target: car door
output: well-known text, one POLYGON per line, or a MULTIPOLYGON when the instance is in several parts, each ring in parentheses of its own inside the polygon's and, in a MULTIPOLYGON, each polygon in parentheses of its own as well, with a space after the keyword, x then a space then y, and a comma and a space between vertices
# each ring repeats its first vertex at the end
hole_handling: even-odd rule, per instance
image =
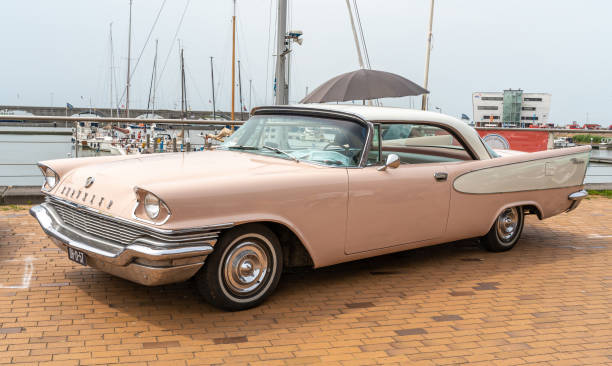
POLYGON ((351 254, 438 238, 444 235, 448 218, 450 195, 450 182, 445 178, 449 175, 446 165, 452 162, 471 159, 450 133, 438 127, 423 125, 394 123, 381 125, 382 146, 379 152, 377 139, 374 140, 368 156, 369 166, 359 169, 348 169, 349 183, 347 229, 345 248, 346 254, 351 254), (382 163, 390 154, 398 155, 402 164, 396 168, 388 168, 382 172, 378 169, 382 163))

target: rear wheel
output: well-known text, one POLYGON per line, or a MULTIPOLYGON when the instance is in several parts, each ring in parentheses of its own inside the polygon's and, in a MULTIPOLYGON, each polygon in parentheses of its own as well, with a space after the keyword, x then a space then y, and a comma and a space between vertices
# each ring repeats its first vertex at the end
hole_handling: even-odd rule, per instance
POLYGON ((496 252, 511 250, 519 239, 523 229, 524 221, 524 214, 522 208, 520 207, 512 207, 504 209, 497 218, 490 230, 485 236, 481 238, 483 244, 489 251, 496 252))
POLYGON ((228 310, 240 310, 250 308, 258 305, 266 299, 276 288, 282 271, 282 250, 275 234, 264 225, 256 224, 249 224, 231 230, 222 235, 213 252, 207 259, 205 264, 196 277, 198 288, 203 297, 214 306, 228 310))

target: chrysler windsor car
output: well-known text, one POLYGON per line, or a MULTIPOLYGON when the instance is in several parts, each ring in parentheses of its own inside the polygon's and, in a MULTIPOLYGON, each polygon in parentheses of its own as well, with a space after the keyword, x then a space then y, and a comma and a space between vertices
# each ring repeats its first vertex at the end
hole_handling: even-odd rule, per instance
POLYGON ((39 163, 45 179, 46 202, 30 209, 46 233, 74 261, 144 285, 162 285, 193 278, 203 297, 216 306, 231 310, 245 309, 259 304, 275 290, 284 268, 295 266, 318 267, 466 238, 479 238, 488 250, 499 252, 511 249, 518 240, 524 225, 524 215, 533 214, 542 219, 573 210, 586 195, 583 182, 591 147, 578 147, 530 153, 493 151, 483 142, 475 130, 459 120, 442 114, 394 108, 345 105, 298 105, 255 108, 247 122, 214 151, 52 160, 39 163))

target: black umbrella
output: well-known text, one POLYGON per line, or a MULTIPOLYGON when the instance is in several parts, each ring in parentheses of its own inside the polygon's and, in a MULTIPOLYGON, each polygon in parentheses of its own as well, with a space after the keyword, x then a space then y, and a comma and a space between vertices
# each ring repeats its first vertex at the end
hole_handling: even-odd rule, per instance
POLYGON ((426 89, 399 75, 382 71, 361 69, 334 77, 321 85, 303 99, 300 103, 319 103, 339 101, 368 100, 389 97, 414 96, 429 93, 426 89))

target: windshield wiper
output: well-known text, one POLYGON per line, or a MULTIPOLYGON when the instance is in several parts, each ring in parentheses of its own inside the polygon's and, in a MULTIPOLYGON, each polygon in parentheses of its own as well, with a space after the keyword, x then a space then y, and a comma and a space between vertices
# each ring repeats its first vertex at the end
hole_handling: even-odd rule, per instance
POLYGON ((246 150, 258 150, 260 149, 254 146, 248 146, 238 145, 236 146, 227 146, 228 149, 246 150))
POLYGON ((276 152, 278 154, 283 154, 287 156, 291 159, 299 163, 299 159, 284 151, 277 148, 264 145, 262 147, 269 150, 276 152))

